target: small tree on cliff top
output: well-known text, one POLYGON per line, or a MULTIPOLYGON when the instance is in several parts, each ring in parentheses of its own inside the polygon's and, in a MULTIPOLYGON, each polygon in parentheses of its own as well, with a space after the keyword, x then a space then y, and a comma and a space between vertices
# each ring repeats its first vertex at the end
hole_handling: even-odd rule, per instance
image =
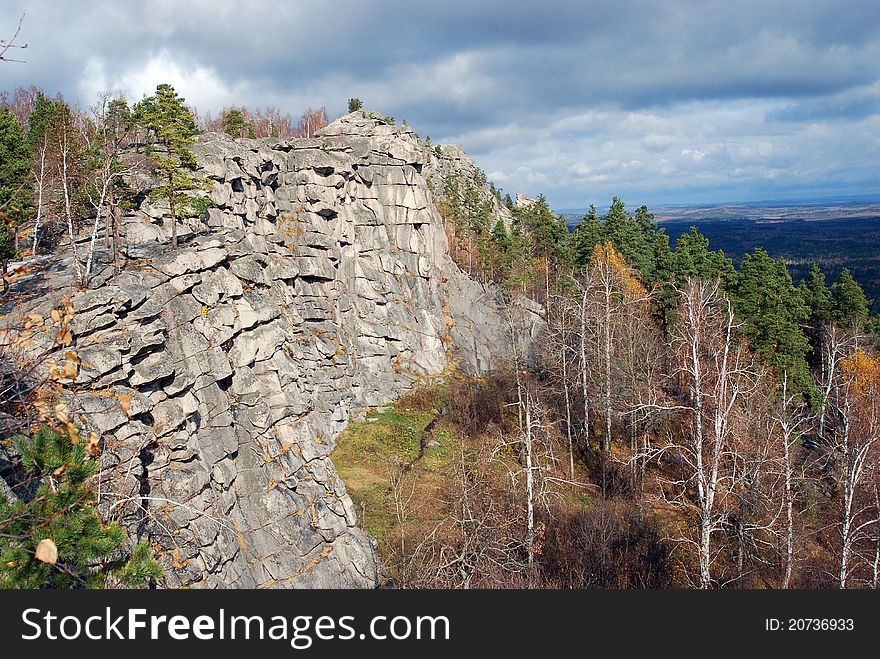
POLYGON ((240 138, 246 136, 252 139, 255 135, 253 126, 247 119, 241 109, 237 108, 231 108, 225 115, 223 122, 223 128, 224 132, 234 138, 240 138))
POLYGON ((177 217, 193 217, 205 209, 188 192, 200 186, 201 182, 191 174, 196 168, 196 160, 190 148, 198 131, 194 115, 184 104, 185 99, 179 96, 171 85, 159 84, 154 96, 147 97, 135 106, 134 114, 138 124, 153 132, 159 142, 167 148, 167 153, 154 153, 156 169, 163 183, 151 192, 151 198, 168 200, 172 223, 172 245, 177 247, 177 217))

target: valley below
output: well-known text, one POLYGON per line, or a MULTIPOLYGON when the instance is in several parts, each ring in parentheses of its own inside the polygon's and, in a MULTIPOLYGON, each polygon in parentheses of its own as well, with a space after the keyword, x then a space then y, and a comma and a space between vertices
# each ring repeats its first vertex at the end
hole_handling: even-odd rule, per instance
MULTIPOLYGON (((880 203, 860 202, 780 203, 766 202, 657 208, 653 211, 659 228, 666 230, 672 244, 693 225, 708 239, 713 249, 723 251, 738 268, 744 255, 760 247, 775 258, 783 257, 796 284, 807 277, 812 263, 816 263, 832 281, 847 267, 862 287, 871 303, 872 313, 880 312, 880 203)), ((583 214, 565 213, 570 227, 579 222, 583 214)))

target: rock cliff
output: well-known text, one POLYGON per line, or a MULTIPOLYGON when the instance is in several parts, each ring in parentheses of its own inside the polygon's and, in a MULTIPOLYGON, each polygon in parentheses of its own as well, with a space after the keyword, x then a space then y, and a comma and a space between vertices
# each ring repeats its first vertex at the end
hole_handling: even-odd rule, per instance
MULTIPOLYGON (((353 413, 394 400, 417 380, 437 376, 452 367, 478 374, 502 365, 510 353, 508 324, 497 289, 468 279, 449 258, 444 228, 425 177, 447 175, 451 166, 408 130, 358 112, 339 118, 316 138, 292 140, 235 140, 218 134, 201 135, 194 150, 214 204, 205 217, 180 228, 181 246, 168 248, 165 209, 145 202, 125 219, 129 267, 115 276, 106 254, 89 290, 74 293, 73 348, 80 362, 69 403, 87 429, 100 433, 103 441, 101 510, 108 518, 119 519, 139 537, 149 537, 164 561, 167 587, 375 587, 382 575, 370 538, 359 529, 354 508, 332 464, 333 442, 353 413)), ((45 316, 69 288, 71 261, 58 258, 44 269, 52 288, 30 306, 45 316)), ((520 309, 518 322, 533 328, 536 316, 520 309)))

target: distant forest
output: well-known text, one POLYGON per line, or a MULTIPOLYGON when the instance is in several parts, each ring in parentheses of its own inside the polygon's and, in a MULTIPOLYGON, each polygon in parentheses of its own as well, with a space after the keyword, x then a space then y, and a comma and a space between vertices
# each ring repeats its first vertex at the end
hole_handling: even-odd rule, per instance
POLYGON ((848 268, 871 302, 871 311, 876 314, 880 309, 880 214, 876 217, 865 217, 819 220, 758 221, 750 219, 728 220, 712 219, 663 221, 659 226, 665 229, 673 242, 693 225, 709 240, 713 248, 721 250, 739 266, 744 255, 759 247, 764 249, 773 257, 783 257, 796 284, 808 277, 811 263, 818 264, 830 279, 835 279, 844 268, 848 268))

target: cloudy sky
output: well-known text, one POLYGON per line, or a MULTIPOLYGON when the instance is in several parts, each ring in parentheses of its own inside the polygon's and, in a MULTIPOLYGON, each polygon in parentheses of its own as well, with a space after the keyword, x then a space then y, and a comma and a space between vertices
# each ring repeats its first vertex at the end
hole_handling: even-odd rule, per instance
POLYGON ((202 112, 233 104, 253 106, 276 105, 296 116, 308 106, 325 106, 333 117, 343 112, 349 96, 361 97, 371 109, 402 119, 435 142, 458 142, 506 192, 544 193, 556 209, 603 205, 619 194, 630 206, 770 199, 798 199, 880 193, 880 11, 876 0, 588 1, 449 0, 428 3, 375 0, 213 0, 93 1, 5 0, 0 26, 5 37, 23 11, 24 64, 0 64, 0 90, 33 83, 87 107, 101 90, 123 91, 134 100, 167 81, 202 112))

